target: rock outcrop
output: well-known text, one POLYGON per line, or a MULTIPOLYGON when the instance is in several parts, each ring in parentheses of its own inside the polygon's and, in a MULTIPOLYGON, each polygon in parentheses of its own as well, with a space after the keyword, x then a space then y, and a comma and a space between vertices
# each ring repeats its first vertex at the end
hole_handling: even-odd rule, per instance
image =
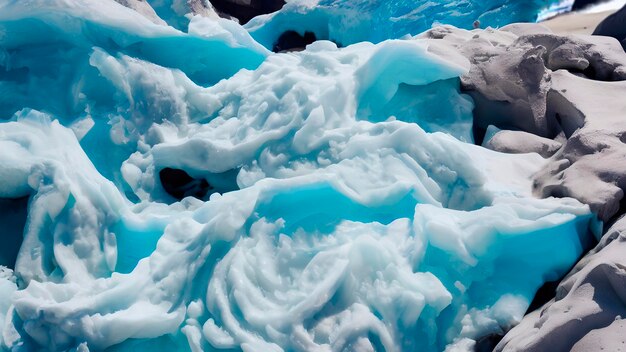
POLYGON ((445 50, 436 45, 453 46, 471 62, 471 69, 461 80, 462 89, 473 98, 475 103, 474 124, 476 142, 500 151, 514 153, 537 152, 545 157, 552 157, 547 167, 535 177, 535 194, 544 197, 573 197, 591 206, 601 220, 608 221, 618 214, 626 185, 626 163, 622 162, 626 156, 626 101, 626 54, 615 39, 601 36, 561 36, 540 25, 518 25, 506 26, 500 32, 493 29, 466 31, 450 27, 437 27, 420 36, 433 39, 432 51, 445 50), (492 140, 483 140, 488 126, 494 126, 504 131, 494 134, 492 140), (541 137, 543 141, 519 133, 523 132, 541 137), (549 143, 544 140, 556 140, 549 143), (562 143, 562 148, 555 150, 562 143))
POLYGON ((623 48, 626 50, 626 5, 623 8, 607 17, 605 20, 600 23, 593 33, 595 35, 612 37, 616 39, 621 42, 623 48))
POLYGON ((605 224, 614 224, 604 234, 596 248, 589 252, 559 284, 553 299, 525 317, 519 325, 511 330, 496 347, 496 351, 615 351, 626 347, 623 333, 626 322, 626 254, 626 200, 626 55, 616 39, 603 36, 560 36, 539 25, 514 25, 505 27, 500 31, 489 29, 468 32, 450 27, 436 27, 421 36, 433 39, 432 51, 440 51, 452 46, 471 62, 471 70, 461 79, 462 89, 473 97, 476 105, 474 113, 476 142, 490 149, 508 153, 524 153, 535 152, 549 159, 547 166, 534 176, 534 192, 541 197, 573 197, 588 205, 605 224))
POLYGON ((552 74, 552 88, 549 94, 549 116, 557 120, 568 138, 563 147, 555 156, 549 166, 536 176, 535 185, 536 192, 543 197, 554 196, 559 197, 570 196, 590 205, 593 211, 597 213, 601 220, 608 221, 625 210, 620 208, 626 188, 626 104, 626 82, 602 82, 580 77, 566 71, 560 70, 552 74))
POLYGON ((536 153, 547 159, 556 153, 562 146, 561 142, 547 138, 540 137, 530 133, 521 131, 501 130, 492 127, 487 130, 487 134, 483 144, 483 146, 489 149, 505 153, 510 153, 514 154, 523 153, 536 153), (492 132, 493 129, 497 130, 492 132))

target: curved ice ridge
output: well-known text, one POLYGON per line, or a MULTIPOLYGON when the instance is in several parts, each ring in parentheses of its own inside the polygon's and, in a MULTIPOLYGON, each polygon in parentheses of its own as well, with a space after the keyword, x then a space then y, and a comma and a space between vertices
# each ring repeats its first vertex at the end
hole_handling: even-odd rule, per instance
POLYGON ((242 28, 224 20, 193 17, 188 34, 156 24, 140 14, 111 1, 0 1, 1 61, 0 91, 13 93, 0 99, 0 110, 7 121, 0 124, 0 199, 30 196, 23 240, 14 270, 0 269, 0 345, 6 350, 150 350, 338 351, 469 350, 477 338, 509 328, 520 320, 542 282, 559 279, 582 253, 592 217, 588 207, 572 199, 534 199, 531 194, 531 176, 547 163, 537 154, 505 155, 471 144, 472 100, 459 92, 459 78, 470 64, 454 51, 431 50, 429 39, 411 39, 357 44, 341 49, 329 41, 319 41, 300 53, 271 55, 251 39, 242 28), (189 197, 177 203, 161 186, 158 174, 164 168, 180 169, 217 187, 237 185, 200 199, 189 197))

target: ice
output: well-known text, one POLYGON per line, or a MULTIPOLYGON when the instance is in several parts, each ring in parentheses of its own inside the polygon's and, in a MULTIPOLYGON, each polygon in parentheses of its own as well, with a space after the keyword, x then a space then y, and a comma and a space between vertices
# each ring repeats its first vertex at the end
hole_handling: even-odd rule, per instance
MULTIPOLYGON (((479 332, 498 330, 520 318, 537 286, 563 273, 580 253, 589 209, 573 201, 519 199, 524 195, 498 187, 501 181, 484 174, 471 164, 487 169, 506 165, 502 155, 475 147, 471 154, 464 153, 462 143, 442 134, 425 134, 417 125, 396 121, 366 125, 366 133, 356 134, 337 152, 343 160, 282 179, 267 178, 239 191, 213 196, 208 203, 189 201, 169 206, 150 203, 135 205, 123 201, 110 182, 98 175, 72 139, 71 131, 40 117, 34 122, 30 112, 25 118, 0 126, 4 140, 17 140, 21 131, 33 136, 26 160, 45 160, 44 164, 60 165, 47 184, 27 181, 36 192, 30 210, 25 239, 16 270, 29 285, 15 294, 14 306, 27 334, 19 341, 66 349, 79 340, 98 350, 131 339, 149 339, 182 331, 196 347, 239 347, 253 350, 346 347, 363 339, 391 350, 406 348, 437 350, 461 337, 475 338, 479 332), (31 238, 50 238, 41 259, 22 260, 41 244, 31 238), (497 308, 507 294, 520 295, 512 313, 497 308), (386 145, 383 158, 366 149, 375 139, 386 145), (33 215, 40 206, 51 218, 46 226, 33 215), (380 170, 395 170, 387 181, 380 170), (490 325, 476 320, 475 315, 494 321, 490 325), (403 142, 402 134, 414 136, 414 142, 403 142), (433 160, 445 160, 447 155, 449 169, 433 160), (52 149, 56 139, 65 152, 52 149), (372 136, 379 128, 392 133, 372 136), (350 149, 352 144, 358 144, 361 155, 350 149)), ((508 159, 512 166, 532 172, 541 157, 530 155, 508 159)), ((183 348, 185 341, 179 340, 176 348, 183 348)))
MULTIPOLYGON (((12 300, 12 296, 17 289, 15 282, 15 278, 12 271, 6 267, 0 265, 0 326, 5 326, 5 321, 7 314, 11 308, 12 300)), ((3 335, 5 334, 0 334, 0 346, 4 345, 3 344, 3 335)))
POLYGON ((210 17, 191 16, 187 33, 149 20, 146 15, 109 0, 0 1, 0 44, 3 48, 0 81, 0 199, 28 199, 26 219, 13 273, 4 268, 0 277, 0 344, 4 350, 218 351, 468 350, 480 337, 504 331, 519 322, 539 286, 565 274, 587 246, 589 226, 594 218, 588 207, 572 199, 534 199, 531 177, 549 162, 537 154, 504 155, 472 144, 472 100, 460 91, 460 76, 468 72, 469 62, 453 50, 431 50, 432 40, 411 38, 374 43, 362 42, 340 49, 332 41, 317 41, 301 52, 271 54, 234 22, 210 17), (186 187, 204 181, 206 194, 180 199, 162 184, 165 169, 186 187))
MULTIPOLYGON (((211 84, 230 76, 242 68, 255 69, 264 59, 268 51, 255 42, 241 27, 232 22, 223 19, 195 18, 187 34, 170 27, 156 24, 132 10, 112 1, 81 0, 51 1, 44 0, 8 1, 0 3, 0 20, 2 24, 2 46, 5 51, 13 51, 10 56, 3 55, 3 65, 14 70, 15 79, 24 74, 17 69, 30 65, 50 71, 51 81, 55 78, 55 71, 69 75, 63 70, 78 69, 74 66, 67 67, 69 63, 87 64, 83 59, 96 47, 112 53, 120 53, 147 60, 163 66, 178 69, 197 82, 211 84), (66 50, 50 50, 50 44, 66 50), (58 67, 52 71, 55 59, 58 67)), ((25 89, 19 86, 14 89, 19 92, 25 89)))
MULTIPOLYGON (((205 0, 143 0, 143 2, 152 8, 157 15, 169 25, 180 30, 187 31, 190 23, 190 18, 194 15, 198 15, 208 17, 217 18, 218 16, 210 2, 205 0)), ((129 1, 127 0, 119 0, 122 1, 129 1)))
POLYGON ((435 24, 448 24, 468 29, 473 27, 476 20, 481 27, 497 27, 516 22, 535 22, 540 11, 558 3, 558 0, 538 0, 524 1, 502 0, 489 1, 439 0, 432 1, 330 0, 291 0, 278 12, 267 15, 258 16, 245 25, 255 39, 270 50, 284 32, 291 30, 303 35, 307 31, 314 33, 318 39, 329 39, 343 46, 363 41, 379 42, 388 39, 400 38, 406 35, 415 35, 429 29, 435 24))

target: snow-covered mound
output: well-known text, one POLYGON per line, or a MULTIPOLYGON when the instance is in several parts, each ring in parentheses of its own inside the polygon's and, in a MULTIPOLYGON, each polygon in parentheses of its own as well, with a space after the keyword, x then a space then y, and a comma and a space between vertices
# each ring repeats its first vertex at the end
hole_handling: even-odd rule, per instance
MULTIPOLYGON (((473 67, 458 48, 429 37, 359 43, 342 49, 330 41, 318 41, 299 53, 272 54, 235 22, 209 16, 190 17, 187 33, 167 26, 141 4, 108 0, 2 0, 0 8, 0 212, 26 213, 25 217, 3 222, 2 242, 11 244, 0 252, 0 346, 6 350, 180 351, 223 350, 266 351, 408 351, 470 350, 481 337, 501 333, 520 321, 541 284, 561 278, 584 251, 594 217, 587 206, 570 198, 535 199, 531 177, 549 164, 537 153, 506 155, 473 144, 473 100, 461 91, 461 78, 473 67)), ((537 6, 524 3, 519 13, 536 14, 537 6)), ((486 5, 468 1, 477 15, 486 5)), ((364 14, 371 8, 359 3, 364 14)), ((458 17, 442 14, 452 22, 458 17)))

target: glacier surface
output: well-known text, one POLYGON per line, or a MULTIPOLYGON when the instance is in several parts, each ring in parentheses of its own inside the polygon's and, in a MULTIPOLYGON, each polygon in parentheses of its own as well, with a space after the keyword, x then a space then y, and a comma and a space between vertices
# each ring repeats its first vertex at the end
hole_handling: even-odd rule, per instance
MULTIPOLYGON (((0 212, 22 214, 3 221, 0 278, 0 345, 3 350, 182 351, 242 350, 247 351, 459 351, 471 349, 478 338, 506 330, 520 321, 540 285, 563 277, 584 250, 593 217, 588 207, 572 199, 534 199, 530 177, 548 163, 538 154, 505 155, 472 144, 472 99, 460 91, 460 76, 469 71, 469 62, 451 48, 436 47, 429 39, 408 38, 389 40, 405 29, 390 28, 383 37, 363 37, 357 32, 339 48, 331 41, 318 41, 301 52, 272 54, 255 31, 218 17, 189 16, 185 32, 109 0, 2 0, 0 6, 0 212), (164 171, 182 170, 193 183, 181 185, 182 198, 168 191, 164 171)), ((249 23, 268 23, 301 4, 293 1, 282 11, 249 23)), ((372 17, 396 17, 378 3, 372 17)), ((480 12, 484 5, 467 1, 480 12)), ((368 4, 355 2, 365 12, 368 4)))
POLYGON ((396 0, 387 1, 373 0, 291 0, 282 9, 274 13, 252 19, 245 27, 257 41, 270 49, 285 31, 292 30, 304 35, 307 31, 314 33, 318 39, 332 40, 340 45, 347 45, 364 41, 376 42, 419 34, 437 24, 447 24, 471 30, 475 25, 484 27, 499 27, 515 22, 535 22, 542 11, 559 4, 560 0, 529 0, 525 1, 505 0, 476 1, 462 0, 420 0, 416 1, 396 0))

